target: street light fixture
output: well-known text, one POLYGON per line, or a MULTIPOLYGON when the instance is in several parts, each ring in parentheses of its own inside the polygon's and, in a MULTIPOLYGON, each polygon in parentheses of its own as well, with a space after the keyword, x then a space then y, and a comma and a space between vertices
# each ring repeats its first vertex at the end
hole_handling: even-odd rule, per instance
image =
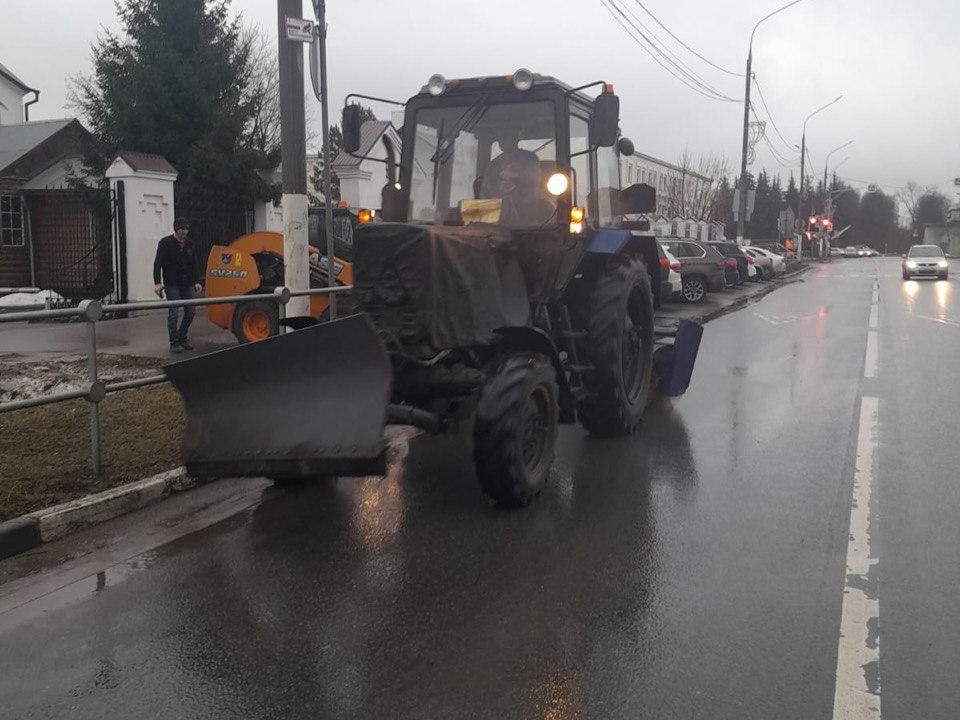
POLYGON ((851 140, 835 148, 828 153, 825 161, 824 176, 824 191, 827 192, 828 164, 830 156, 834 153, 842 149, 847 147, 855 142, 854 140, 851 140))
POLYGON ((794 0, 768 14, 757 21, 751 33, 746 64, 744 110, 741 171, 740 176, 740 187, 737 231, 738 241, 743 241, 747 201, 747 188, 745 182, 747 163, 749 128, 750 97, 752 74, 752 45, 755 34, 759 26, 769 18, 797 4, 803 0, 794 0))
POLYGON ((843 95, 841 93, 838 97, 813 111, 805 118, 802 128, 802 140, 801 145, 800 188, 797 212, 799 216, 802 205, 804 190, 805 179, 804 166, 806 153, 805 138, 805 131, 807 123, 811 118, 842 99, 843 95))

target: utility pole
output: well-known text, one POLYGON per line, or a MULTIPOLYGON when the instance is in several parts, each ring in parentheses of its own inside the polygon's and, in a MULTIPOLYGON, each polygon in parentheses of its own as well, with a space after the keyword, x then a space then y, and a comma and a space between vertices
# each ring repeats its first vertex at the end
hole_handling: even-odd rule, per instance
MULTIPOLYGON (((309 289, 308 231, 308 203, 306 191, 306 151, 303 60, 303 40, 295 40, 288 37, 287 18, 302 18, 302 0, 277 0, 279 85, 281 120, 282 197, 283 217, 283 248, 285 272, 285 285, 293 291, 309 289)), ((309 314, 309 297, 291 297, 286 307, 289 316, 305 316, 309 314)))
POLYGON ((749 50, 746 65, 746 70, 742 148, 741 171, 739 185, 739 203, 737 223, 737 243, 743 243, 747 206, 747 197, 748 189, 746 181, 748 145, 750 98, 752 63, 752 35, 751 38, 751 46, 749 50))
MULTIPOLYGON (((332 288, 336 286, 336 274, 334 258, 334 246, 331 187, 331 167, 332 159, 329 146, 329 118, 328 107, 326 39, 327 31, 325 17, 325 0, 312 0, 317 23, 317 54, 316 63, 320 68, 311 68, 312 73, 319 69, 319 89, 318 98, 321 102, 322 124, 323 180, 325 203, 325 223, 326 251, 328 274, 328 286, 332 288)), ((330 293, 329 298, 330 319, 335 319, 337 310, 337 295, 330 293)))
POLYGON ((746 68, 743 130, 739 204, 737 226, 738 242, 743 240, 747 206, 747 189, 745 180, 746 176, 749 130, 750 95, 752 76, 752 45, 755 34, 759 26, 768 19, 803 1, 801 0, 791 0, 791 1, 762 17, 754 26, 750 37, 746 68))

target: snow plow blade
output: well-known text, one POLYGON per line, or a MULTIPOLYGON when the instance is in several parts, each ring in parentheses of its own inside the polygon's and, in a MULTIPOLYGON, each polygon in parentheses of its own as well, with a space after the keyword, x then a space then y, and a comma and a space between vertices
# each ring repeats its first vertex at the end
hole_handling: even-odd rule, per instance
POLYGON ((698 354, 704 326, 690 320, 680 320, 677 330, 673 333, 672 343, 663 345, 654 351, 654 370, 660 378, 659 391, 667 397, 677 397, 685 393, 689 385, 698 354))
POLYGON ((184 400, 188 420, 185 447, 187 473, 199 477, 258 476, 286 479, 328 475, 385 474, 383 431, 391 389, 392 371, 389 357, 371 322, 364 315, 355 315, 168 365, 163 369, 184 400))

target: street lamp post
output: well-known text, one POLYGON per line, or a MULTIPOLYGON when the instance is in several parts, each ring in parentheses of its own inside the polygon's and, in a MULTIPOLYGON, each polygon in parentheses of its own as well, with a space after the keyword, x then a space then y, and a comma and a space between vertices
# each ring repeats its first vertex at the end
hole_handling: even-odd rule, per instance
POLYGON ((802 217, 801 209, 802 209, 803 196, 805 181, 805 172, 804 172, 806 152, 805 141, 805 130, 807 122, 815 115, 842 99, 842 94, 833 100, 810 113, 804 120, 802 130, 800 178, 800 187, 798 200, 797 217, 802 217))
MULTIPOLYGON (((828 177, 828 165, 830 156, 834 153, 842 149, 847 147, 855 142, 854 140, 851 140, 835 148, 828 153, 825 161, 824 174, 824 190, 826 194, 828 191, 827 185, 828 177)), ((846 160, 842 161, 845 162, 846 160)))
POLYGON ((794 0, 763 17, 756 23, 751 33, 746 64, 744 110, 744 115, 742 137, 742 152, 737 230, 738 242, 743 241, 747 201, 747 189, 745 180, 747 169, 747 159, 749 134, 750 97, 752 73, 752 44, 757 28, 765 21, 771 17, 797 4, 803 0, 794 0))

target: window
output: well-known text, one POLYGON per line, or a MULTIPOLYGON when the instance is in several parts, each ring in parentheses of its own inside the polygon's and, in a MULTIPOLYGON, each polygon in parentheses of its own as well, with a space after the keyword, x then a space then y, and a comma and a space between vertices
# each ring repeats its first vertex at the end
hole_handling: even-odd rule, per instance
POLYGON ((701 247, 693 243, 680 243, 686 247, 686 257, 691 257, 702 258, 706 256, 705 250, 701 247))
POLYGON ((615 192, 620 189, 619 163, 614 147, 601 147, 596 150, 597 166, 597 176, 599 221, 601 225, 608 225, 612 223, 614 215, 614 203, 613 196, 615 192))
POLYGON ((478 101, 469 106, 444 106, 423 108, 417 111, 410 185, 410 219, 415 222, 442 224, 460 224, 462 202, 477 199, 500 199, 503 204, 499 222, 510 227, 538 227, 548 220, 552 210, 540 177, 556 165, 556 141, 553 104, 548 102, 488 104, 478 101), (509 153, 504 153, 500 141, 508 143, 509 153))
POLYGON ((24 243, 24 231, 22 205, 20 195, 0 195, 0 246, 13 246, 22 247, 24 243))
POLYGON ((573 196, 574 204, 586 208, 588 213, 594 212, 594 207, 588 207, 591 186, 590 177, 590 163, 591 153, 583 152, 588 149, 588 124, 586 120, 576 115, 570 115, 570 154, 583 153, 571 158, 571 165, 574 175, 574 191, 573 196))

